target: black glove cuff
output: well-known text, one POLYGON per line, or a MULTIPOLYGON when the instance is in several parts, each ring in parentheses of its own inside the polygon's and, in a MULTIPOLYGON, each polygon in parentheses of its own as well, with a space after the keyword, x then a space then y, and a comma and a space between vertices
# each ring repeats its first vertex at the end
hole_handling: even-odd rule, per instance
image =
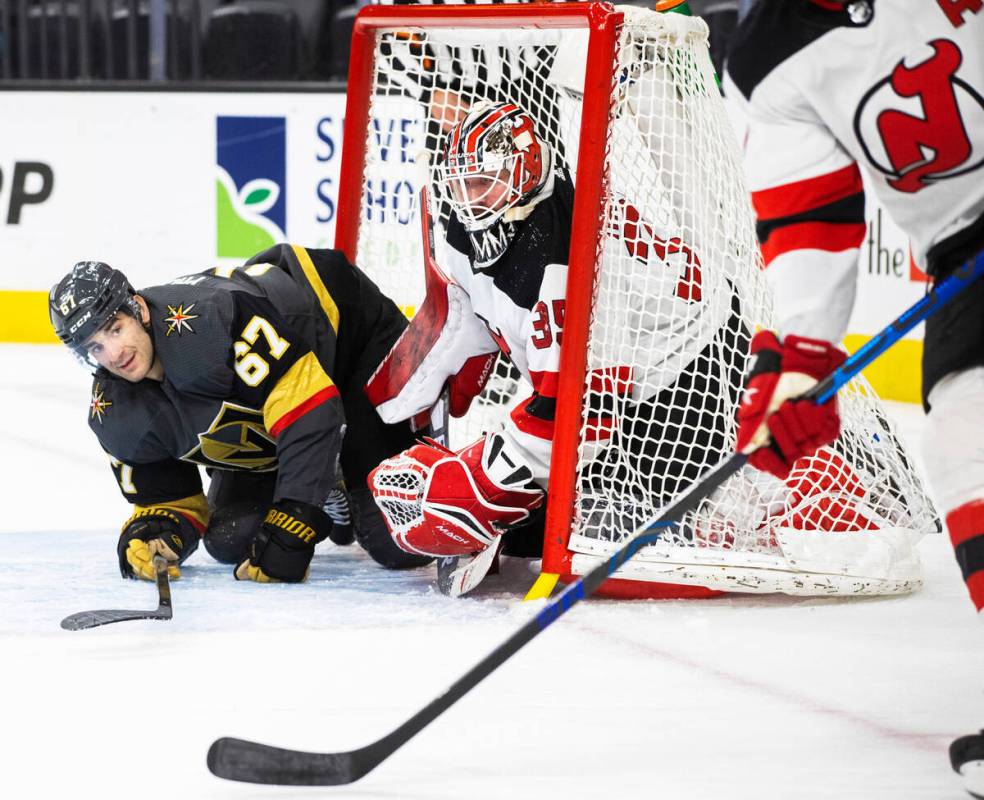
POLYGON ((285 582, 300 582, 304 580, 314 553, 314 544, 300 549, 286 547, 280 537, 274 536, 264 529, 258 533, 250 547, 250 564, 258 567, 269 577, 285 582))
POLYGON ((161 539, 178 555, 178 562, 182 563, 197 549, 199 537, 197 532, 189 521, 182 515, 165 508, 153 507, 138 509, 126 522, 118 540, 117 551, 120 569, 123 577, 135 577, 126 556, 129 543, 134 539, 146 541, 161 539))
POLYGON ((322 510, 308 504, 295 501, 281 501, 271 507, 250 546, 249 564, 260 568, 268 576, 284 582, 299 582, 304 580, 317 543, 327 538, 332 526, 331 520, 322 510))

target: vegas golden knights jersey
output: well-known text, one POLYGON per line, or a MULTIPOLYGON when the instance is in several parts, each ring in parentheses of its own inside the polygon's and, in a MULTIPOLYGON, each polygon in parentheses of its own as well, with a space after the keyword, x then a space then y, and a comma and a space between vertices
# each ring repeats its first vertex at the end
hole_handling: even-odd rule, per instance
POLYGON ((115 474, 125 497, 137 506, 164 505, 185 513, 201 531, 208 520, 197 467, 277 473, 273 501, 289 499, 320 505, 335 482, 345 426, 343 402, 347 394, 362 394, 362 385, 408 324, 396 306, 337 250, 309 250, 284 243, 257 255, 240 268, 214 268, 138 292, 150 308, 150 334, 165 375, 163 382, 146 379, 134 384, 100 369, 94 378, 88 423, 113 461, 115 474))

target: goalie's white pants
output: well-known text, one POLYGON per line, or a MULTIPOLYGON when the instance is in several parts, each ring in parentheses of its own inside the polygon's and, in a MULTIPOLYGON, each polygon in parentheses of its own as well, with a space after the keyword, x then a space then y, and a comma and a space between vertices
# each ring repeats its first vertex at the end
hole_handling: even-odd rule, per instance
POLYGON ((947 374, 933 389, 929 397, 931 407, 923 445, 926 467, 931 487, 942 516, 971 501, 984 499, 984 366, 947 374))

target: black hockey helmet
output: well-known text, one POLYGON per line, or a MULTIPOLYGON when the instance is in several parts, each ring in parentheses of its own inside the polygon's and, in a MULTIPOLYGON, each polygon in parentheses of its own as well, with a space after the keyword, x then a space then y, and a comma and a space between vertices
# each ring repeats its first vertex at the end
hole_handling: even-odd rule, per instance
POLYGON ((85 342, 108 322, 117 312, 123 311, 140 320, 140 307, 134 298, 135 291, 123 273, 102 262, 94 261, 83 261, 75 264, 70 272, 52 288, 49 294, 49 312, 52 325, 58 338, 71 349, 82 362, 89 366, 95 366, 84 346, 85 342))

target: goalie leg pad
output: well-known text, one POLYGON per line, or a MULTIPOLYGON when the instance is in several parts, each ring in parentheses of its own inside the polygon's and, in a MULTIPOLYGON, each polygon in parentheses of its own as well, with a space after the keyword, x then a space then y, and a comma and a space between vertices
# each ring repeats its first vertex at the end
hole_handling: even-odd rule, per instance
POLYGON ((394 539, 401 548, 416 553, 439 556, 467 555, 481 551, 493 544, 505 529, 527 519, 531 510, 543 502, 543 492, 533 483, 531 470, 513 453, 502 435, 493 433, 456 454, 434 443, 421 444, 394 458, 384 462, 370 475, 370 486, 394 539))

